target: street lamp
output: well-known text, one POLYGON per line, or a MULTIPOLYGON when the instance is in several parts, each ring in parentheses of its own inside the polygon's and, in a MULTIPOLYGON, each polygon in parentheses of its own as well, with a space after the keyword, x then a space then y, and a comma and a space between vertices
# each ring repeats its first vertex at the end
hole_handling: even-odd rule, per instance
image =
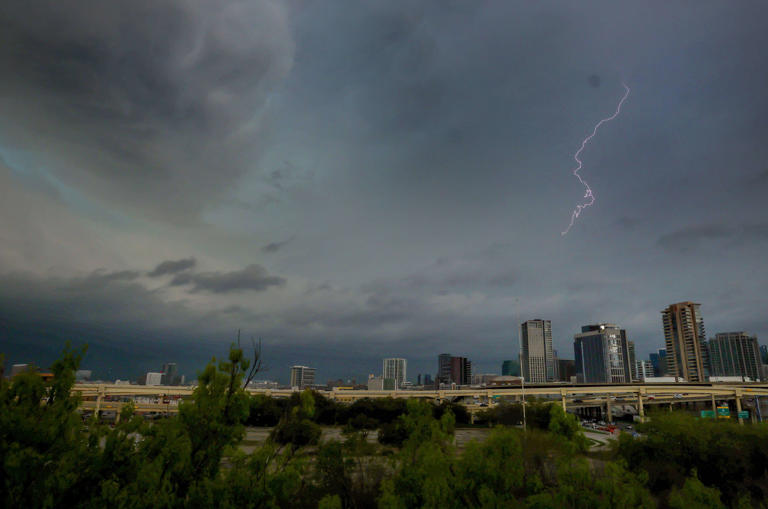
POLYGON ((522 401, 523 423, 523 429, 526 430, 526 404, 525 400, 524 383, 524 376, 521 376, 522 396, 522 401))

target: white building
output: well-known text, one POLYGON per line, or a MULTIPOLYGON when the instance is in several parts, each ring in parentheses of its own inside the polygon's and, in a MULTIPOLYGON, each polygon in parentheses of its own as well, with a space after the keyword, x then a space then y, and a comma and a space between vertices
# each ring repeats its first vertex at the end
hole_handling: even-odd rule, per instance
POLYGON ((162 379, 163 373, 157 372, 146 372, 144 379, 144 385, 151 386, 157 386, 162 384, 162 379))
POLYGON ((395 387, 398 388, 402 387, 407 378, 406 374, 407 362, 405 358, 387 358, 383 360, 383 366, 382 379, 393 379, 395 382, 395 387))
POLYGON ((314 385, 315 381, 315 368, 304 366, 292 366, 290 373, 290 386, 293 388, 303 389, 309 386, 314 385))
POLYGON ((635 361, 635 371, 637 375, 637 379, 641 382, 645 381, 648 377, 654 377, 654 372, 653 367, 650 361, 640 360, 635 361))

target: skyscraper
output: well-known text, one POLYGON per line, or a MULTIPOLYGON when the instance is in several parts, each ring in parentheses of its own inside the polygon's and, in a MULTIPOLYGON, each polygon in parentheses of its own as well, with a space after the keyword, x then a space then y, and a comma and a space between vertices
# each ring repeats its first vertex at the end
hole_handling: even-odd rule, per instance
POLYGON ((438 356, 438 364, 437 383, 451 383, 451 354, 447 353, 443 353, 438 356))
POLYGON ((582 326, 582 333, 574 335, 575 370, 578 382, 583 383, 627 383, 631 382, 632 371, 629 364, 630 355, 625 331, 614 324, 602 323, 582 326))
POLYGON ((451 357, 451 373, 450 378, 452 382, 458 385, 470 385, 472 382, 472 374, 471 361, 464 357, 455 357, 451 357))
POLYGON ((314 384, 315 380, 315 368, 304 366, 292 366, 290 372, 290 386, 300 388, 298 389, 303 389, 314 384))
POLYGON ((406 371, 407 363, 406 359, 402 358, 387 358, 383 360, 383 370, 382 377, 385 379, 393 379, 395 383, 395 388, 401 388, 407 379, 406 371))
POLYGON ((553 382, 555 377, 554 358, 552 342, 551 320, 546 320, 537 319, 524 322, 520 325, 520 335, 521 351, 520 360, 522 376, 526 382, 537 383, 553 382))
POLYGON ((661 312, 665 337, 667 357, 667 375, 681 378, 689 382, 705 382, 708 375, 708 361, 706 349, 706 335, 703 320, 700 309, 700 304, 687 301, 670 305, 661 312))
POLYGON ((747 377, 754 381, 761 378, 761 360, 759 348, 756 336, 751 336, 745 332, 718 333, 715 338, 709 340, 708 349, 710 360, 710 376, 736 376, 747 377))
POLYGON ((502 376, 520 376, 520 365, 518 361, 514 360, 504 360, 502 364, 502 376))
MULTIPOLYGON (((638 374, 636 368, 636 364, 635 345, 633 341, 627 340, 627 344, 629 357, 629 363, 631 374, 630 381, 634 381, 638 380, 638 374)), ((626 340, 626 334, 625 329, 621 329, 622 337, 626 340)))
POLYGON ((650 353, 650 360, 653 370, 653 377, 660 377, 665 376, 667 367, 666 362, 666 350, 661 349, 656 353, 650 353))
POLYGON ((177 364, 175 363, 164 363, 162 370, 162 385, 178 385, 180 381, 180 376, 178 375, 177 364))

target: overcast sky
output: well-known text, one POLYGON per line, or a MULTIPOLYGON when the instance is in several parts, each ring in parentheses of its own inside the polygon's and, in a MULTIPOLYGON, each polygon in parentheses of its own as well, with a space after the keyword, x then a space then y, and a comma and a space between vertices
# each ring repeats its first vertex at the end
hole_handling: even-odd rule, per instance
POLYGON ((583 324, 605 321, 625 326, 642 359, 663 345, 660 310, 672 302, 699 301, 708 333, 743 329, 768 339, 768 58, 768 5, 763 1, 632 2, 402 1, 53 0, 34 2, 5 0, 0 8, 0 346, 8 362, 50 363, 67 341, 91 346, 84 365, 103 377, 133 377, 173 360, 191 377, 211 356, 224 354, 240 328, 244 338, 263 337, 267 377, 287 381, 290 364, 316 365, 319 380, 380 372, 382 356, 407 357, 410 376, 436 371, 439 352, 470 357, 477 372, 499 372, 502 360, 517 356, 517 322, 532 318, 552 319, 555 346, 564 358, 573 358, 572 338, 583 324), (623 82, 632 90, 617 119, 603 125, 581 154, 583 175, 597 197, 566 236, 561 236, 585 190, 573 175, 574 153, 599 120, 612 114, 624 93, 623 82))

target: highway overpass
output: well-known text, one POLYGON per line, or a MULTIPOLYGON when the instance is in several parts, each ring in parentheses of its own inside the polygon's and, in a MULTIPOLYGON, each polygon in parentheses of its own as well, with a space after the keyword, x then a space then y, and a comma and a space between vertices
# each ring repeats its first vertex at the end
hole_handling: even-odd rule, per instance
MULTIPOLYGON (((366 398, 416 398, 435 401, 451 401, 466 404, 473 412, 504 400, 520 401, 532 397, 559 401, 563 408, 571 411, 592 407, 604 408, 608 419, 612 419, 612 406, 632 406, 640 417, 644 418, 646 406, 663 404, 671 407, 683 403, 710 403, 714 411, 718 401, 735 401, 736 411, 742 411, 744 398, 755 401, 755 396, 762 397, 768 396, 768 383, 671 383, 666 384, 602 384, 562 385, 556 384, 496 387, 425 390, 373 391, 365 390, 347 390, 317 391, 328 398, 340 402, 351 402, 366 398)), ((118 412, 130 399, 139 413, 176 413, 181 401, 192 397, 195 386, 152 386, 99 384, 81 383, 74 386, 73 391, 82 395, 81 409, 96 412, 118 412)), ((297 391, 287 389, 246 389, 250 394, 262 394, 274 397, 289 397, 297 391)))

